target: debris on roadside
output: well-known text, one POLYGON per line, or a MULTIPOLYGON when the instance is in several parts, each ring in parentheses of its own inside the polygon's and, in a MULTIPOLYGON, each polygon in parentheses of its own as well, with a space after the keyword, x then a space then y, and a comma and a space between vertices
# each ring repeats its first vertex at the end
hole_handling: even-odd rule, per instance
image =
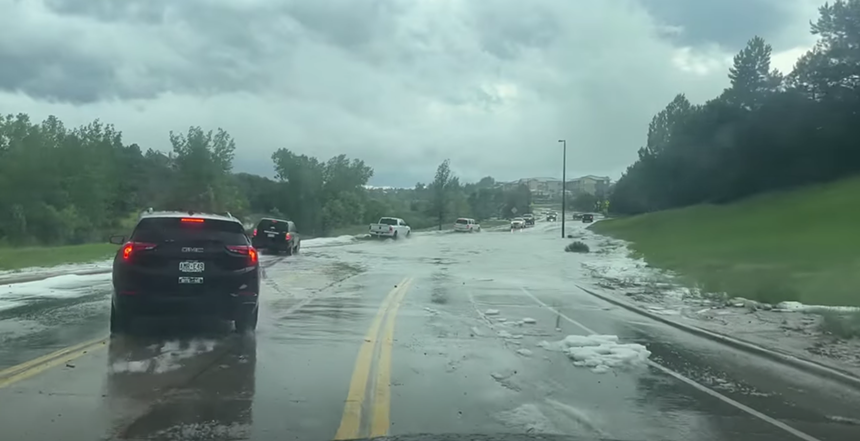
POLYGON ((488 309, 483 313, 486 315, 490 316, 499 315, 500 313, 500 311, 496 309, 488 309))
POLYGON ((554 342, 541 341, 538 346, 547 350, 564 352, 572 361, 575 366, 591 368, 594 373, 607 373, 613 368, 621 368, 641 365, 647 361, 651 353, 643 345, 636 343, 623 344, 618 342, 618 336, 612 335, 605 335, 593 334, 588 336, 576 335, 569 335, 560 341, 554 342))

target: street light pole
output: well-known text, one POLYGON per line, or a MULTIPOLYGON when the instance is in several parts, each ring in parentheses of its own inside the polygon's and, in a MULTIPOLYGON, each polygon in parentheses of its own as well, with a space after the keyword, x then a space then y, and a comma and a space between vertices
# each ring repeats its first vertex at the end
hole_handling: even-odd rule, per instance
POLYGON ((565 217, 566 195, 566 139, 557 141, 563 144, 563 164, 562 187, 562 213, 561 236, 563 240, 565 237, 565 217))

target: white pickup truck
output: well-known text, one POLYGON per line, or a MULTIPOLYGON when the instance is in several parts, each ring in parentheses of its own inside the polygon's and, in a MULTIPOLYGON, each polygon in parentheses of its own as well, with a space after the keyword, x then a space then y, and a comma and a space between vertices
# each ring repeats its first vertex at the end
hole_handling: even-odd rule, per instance
POLYGON ((403 219, 390 217, 383 217, 375 224, 370 224, 369 235, 376 237, 390 237, 396 239, 403 237, 408 237, 411 233, 411 229, 403 219))

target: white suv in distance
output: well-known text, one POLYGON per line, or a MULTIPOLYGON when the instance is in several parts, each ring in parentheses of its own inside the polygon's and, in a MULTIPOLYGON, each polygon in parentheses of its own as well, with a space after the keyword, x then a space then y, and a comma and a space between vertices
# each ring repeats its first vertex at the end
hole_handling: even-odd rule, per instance
POLYGON ((463 232, 480 232, 481 230, 480 224, 477 223, 474 219, 468 218, 458 218, 454 224, 454 231, 463 232))

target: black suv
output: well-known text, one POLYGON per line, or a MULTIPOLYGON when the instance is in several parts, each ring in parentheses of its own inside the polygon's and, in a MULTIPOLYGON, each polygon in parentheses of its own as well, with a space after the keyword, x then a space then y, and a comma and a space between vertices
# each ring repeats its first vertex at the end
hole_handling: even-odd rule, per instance
POLYGON ((592 214, 583 214, 582 217, 582 222, 585 223, 590 223, 594 221, 594 215, 592 214))
POLYGON ((137 316, 212 315, 234 321, 237 332, 253 330, 257 325, 261 272, 257 250, 251 244, 240 221, 230 216, 168 212, 142 214, 128 242, 124 236, 112 236, 111 243, 122 244, 114 259, 112 276, 114 291, 112 297, 110 327, 112 333, 121 333, 127 330, 130 322, 137 316))
POLYGON ((529 213, 522 216, 525 221, 526 226, 534 226, 535 224, 535 219, 533 214, 529 213))
POLYGON ((258 250, 270 251, 276 253, 283 251, 288 255, 300 252, 301 239, 296 230, 295 224, 291 221, 268 218, 263 218, 259 222, 253 232, 252 243, 258 250))

